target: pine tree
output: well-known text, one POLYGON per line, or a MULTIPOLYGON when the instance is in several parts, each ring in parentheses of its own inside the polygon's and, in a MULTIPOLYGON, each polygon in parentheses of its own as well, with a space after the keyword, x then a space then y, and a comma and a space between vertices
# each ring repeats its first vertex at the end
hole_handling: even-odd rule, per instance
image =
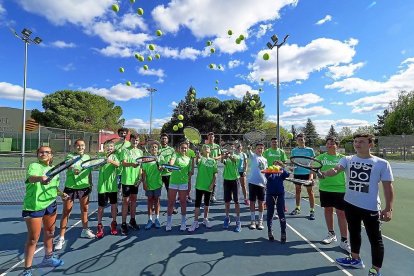
POLYGON ((303 129, 303 133, 305 134, 306 138, 306 145, 310 147, 314 147, 318 145, 319 136, 317 132, 316 133, 316 128, 310 118, 308 118, 305 126, 303 129))
POLYGON ((338 138, 338 134, 335 129, 333 125, 332 124, 325 139, 327 139, 329 137, 334 137, 338 138))

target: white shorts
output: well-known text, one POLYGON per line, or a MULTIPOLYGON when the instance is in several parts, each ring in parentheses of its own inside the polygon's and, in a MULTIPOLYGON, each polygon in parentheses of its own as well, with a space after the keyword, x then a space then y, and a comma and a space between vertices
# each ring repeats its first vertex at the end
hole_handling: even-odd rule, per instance
POLYGON ((177 190, 181 191, 188 190, 188 183, 184 184, 171 184, 170 182, 169 187, 169 189, 177 190))

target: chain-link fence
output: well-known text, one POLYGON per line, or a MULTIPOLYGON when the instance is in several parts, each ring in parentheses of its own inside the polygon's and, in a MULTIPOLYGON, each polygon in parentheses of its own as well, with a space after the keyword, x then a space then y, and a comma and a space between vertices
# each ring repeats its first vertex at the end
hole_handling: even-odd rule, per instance
POLYGON ((388 136, 381 136, 377 137, 377 151, 380 156, 387 159, 402 160, 406 161, 407 160, 414 160, 414 154, 413 156, 414 146, 414 135, 392 135, 388 136))

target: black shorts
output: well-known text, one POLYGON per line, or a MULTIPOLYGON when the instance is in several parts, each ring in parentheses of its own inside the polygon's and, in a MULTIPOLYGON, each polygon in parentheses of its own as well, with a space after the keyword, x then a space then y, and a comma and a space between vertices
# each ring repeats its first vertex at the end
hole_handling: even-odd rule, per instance
POLYGON ((232 199, 234 202, 234 203, 238 204, 238 185, 237 180, 225 180, 223 181, 224 199, 225 203, 227 203, 231 201, 232 199))
POLYGON ((63 192, 67 194, 68 195, 70 200, 73 201, 76 199, 80 199, 90 195, 91 189, 90 187, 79 189, 74 189, 66 187, 65 187, 63 192))
POLYGON ((118 194, 117 192, 109 192, 105 193, 98 193, 98 206, 101 207, 105 207, 109 199, 109 202, 111 204, 117 204, 117 200, 118 194))
POLYGON ((195 207, 196 208, 200 208, 202 199, 203 195, 204 197, 204 206, 210 206, 210 204, 211 192, 203 190, 196 189, 195 207))
POLYGON ((126 185, 122 184, 122 193, 123 197, 129 197, 131 195, 137 195, 138 193, 138 186, 132 185, 126 185))
POLYGON ((253 202, 257 201, 255 200, 261 201, 265 201, 265 187, 249 183, 249 200, 253 202))
POLYGON ((163 175, 162 177, 162 181, 164 185, 166 190, 168 191, 169 189, 170 175, 163 175))
MULTIPOLYGON (((295 173, 293 177, 296 179, 303 180, 307 180, 305 181, 309 180, 309 174, 302 175, 296 174, 295 173)), ((306 187, 311 187, 311 185, 305 185, 301 183, 293 183, 296 185, 302 185, 306 187)))
POLYGON ((345 193, 335 192, 328 192, 319 190, 320 195, 320 199, 321 207, 333 207, 336 209, 340 210, 344 210, 345 206, 345 204, 344 197, 345 193))

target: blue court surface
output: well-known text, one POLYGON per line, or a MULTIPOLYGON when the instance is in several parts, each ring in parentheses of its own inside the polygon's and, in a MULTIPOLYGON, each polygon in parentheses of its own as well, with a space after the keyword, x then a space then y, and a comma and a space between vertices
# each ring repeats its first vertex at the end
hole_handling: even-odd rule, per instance
MULTIPOLYGON (((132 231, 126 236, 118 235, 113 237, 109 233, 109 207, 105 211, 104 224, 106 232, 105 238, 91 240, 79 238, 81 230, 79 204, 75 203, 73 212, 68 225, 69 229, 65 237, 66 243, 61 251, 56 252, 65 262, 64 266, 55 269, 36 268, 35 275, 184 275, 190 276, 205 275, 367 275, 371 264, 371 257, 369 243, 364 231, 361 255, 366 265, 366 269, 344 269, 334 263, 335 258, 344 257, 345 253, 336 242, 327 246, 320 242, 327 234, 322 208, 316 207, 316 221, 307 220, 309 205, 307 199, 302 199, 302 214, 294 217, 287 215, 287 244, 279 243, 280 234, 279 221, 275 220, 273 230, 276 240, 270 243, 267 238, 267 230, 250 230, 248 226, 250 219, 250 212, 247 206, 243 204, 241 217, 243 225, 242 232, 236 233, 232 231, 235 227, 234 218, 228 231, 222 228, 224 216, 224 204, 221 200, 211 207, 210 218, 214 225, 212 229, 206 229, 202 226, 193 234, 179 231, 180 215, 174 215, 173 220, 174 226, 171 232, 165 232, 166 214, 166 203, 163 199, 160 219, 163 224, 162 229, 143 230, 144 226, 147 221, 146 206, 146 199, 140 190, 137 221, 142 228, 137 231, 132 231)), ((21 215, 21 207, 16 205, 7 205, 0 208, 0 275, 20 275, 23 269, 24 247, 26 236, 26 227, 21 215)), ((382 275, 413 275, 411 268, 414 261, 414 249, 384 237, 385 253, 382 275)), ((97 223, 96 212, 97 205, 94 201, 90 206, 90 228, 95 232, 97 223)), ((40 241, 38 251, 35 256, 34 265, 41 262, 44 252, 40 241)), ((189 204, 186 225, 190 226, 193 220, 193 204, 189 204)), ((290 210, 294 207, 294 200, 291 195, 286 198, 286 204, 290 210)), ((222 198, 221 180, 219 176, 218 183, 218 199, 222 198)), ((55 231, 57 237, 59 230, 59 220, 55 231)), ((59 205, 58 211, 59 215, 63 206, 59 205)), ((118 226, 122 222, 119 215, 118 226)), ((337 234, 339 230, 335 224, 337 234)), ((162 196, 165 198, 165 189, 162 196)))

